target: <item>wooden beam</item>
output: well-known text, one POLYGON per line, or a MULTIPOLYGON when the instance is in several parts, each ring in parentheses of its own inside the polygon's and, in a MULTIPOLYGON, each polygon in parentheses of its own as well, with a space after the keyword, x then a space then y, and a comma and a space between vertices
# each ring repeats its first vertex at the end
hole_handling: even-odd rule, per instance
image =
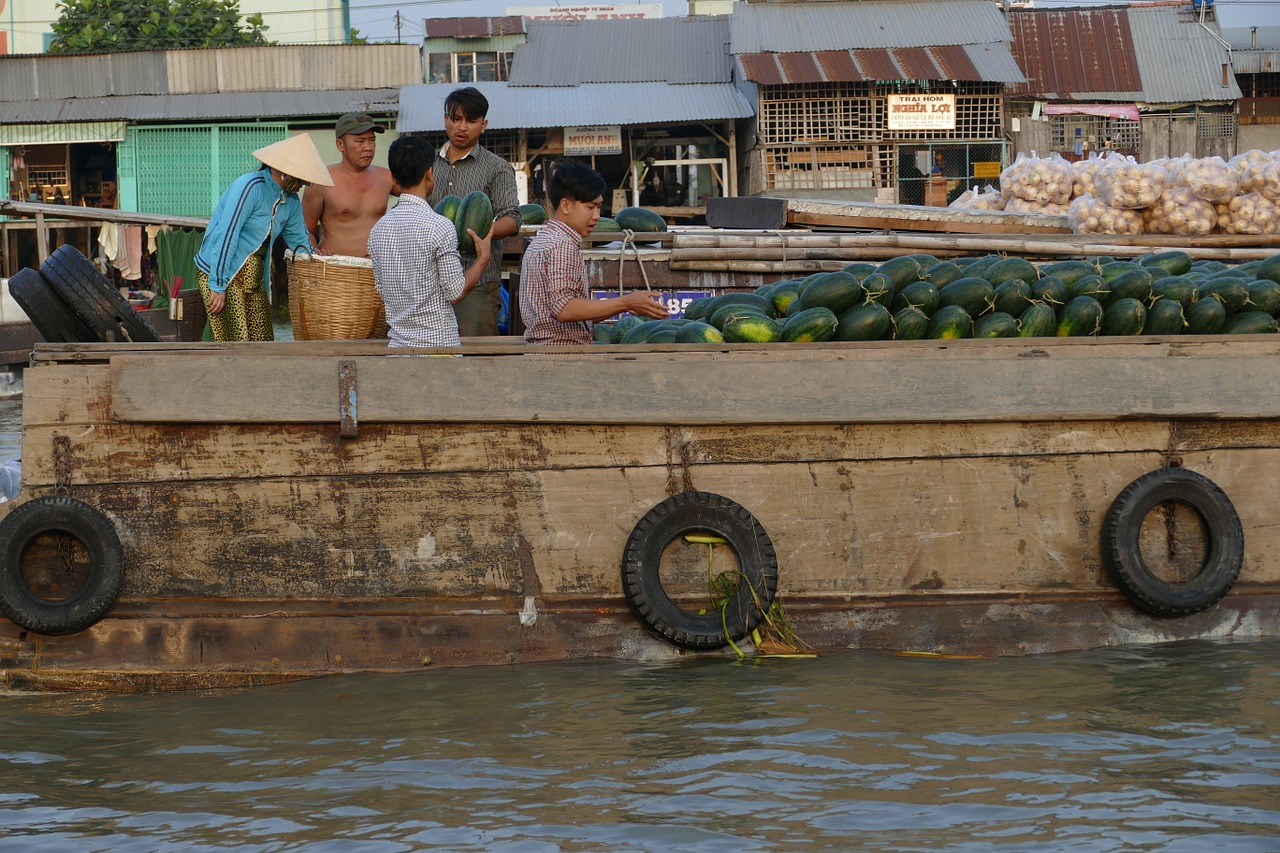
MULTIPOLYGON (((1233 348, 1232 354, 1209 355, 1182 348, 1173 359, 1167 344, 1113 346, 1096 339, 1062 350, 1023 342, 984 353, 936 344, 914 350, 910 357, 884 357, 884 349, 850 344, 821 348, 801 363, 783 355, 805 351, 807 345, 771 344, 768 353, 758 347, 688 346, 631 354, 622 351, 475 357, 357 357, 362 422, 443 422, 625 424, 706 424, 976 422, 1145 418, 1274 418, 1274 390, 1280 386, 1280 341, 1233 348), (1091 345, 1108 355, 1100 373, 1091 345), (785 405, 759 405, 761 398, 785 401, 785 405)), ((339 358, 244 354, 194 358, 177 355, 123 355, 111 359, 111 412, 120 421, 191 423, 339 423, 339 358)))
POLYGON ((43 213, 38 212, 35 214, 36 228, 37 250, 38 262, 42 265, 47 259, 50 253, 48 232, 43 213))
POLYGON ((176 227, 201 229, 207 226, 209 219, 198 217, 172 216, 161 214, 140 213, 110 209, 81 207, 73 205, 58 205, 24 202, 0 201, 0 212, 9 215, 35 215, 38 222, 42 216, 58 219, 83 220, 98 222, 117 222, 127 224, 168 224, 176 227))

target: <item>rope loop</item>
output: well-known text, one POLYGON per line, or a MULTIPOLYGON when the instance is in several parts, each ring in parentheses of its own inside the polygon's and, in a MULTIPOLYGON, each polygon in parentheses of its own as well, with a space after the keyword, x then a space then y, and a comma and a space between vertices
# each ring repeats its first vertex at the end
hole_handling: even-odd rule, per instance
POLYGON ((629 246, 638 265, 647 291, 653 291, 635 241, 635 233, 630 229, 623 229, 621 244, 619 251, 619 264, 618 291, 619 295, 623 295, 623 279, 624 265, 626 258, 626 252, 629 246))

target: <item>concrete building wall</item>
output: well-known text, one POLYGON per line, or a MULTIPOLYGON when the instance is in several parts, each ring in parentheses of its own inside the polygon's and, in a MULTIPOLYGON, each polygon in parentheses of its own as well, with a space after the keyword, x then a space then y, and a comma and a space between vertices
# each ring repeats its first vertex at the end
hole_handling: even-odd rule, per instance
POLYGON ((1280 124, 1273 125, 1243 125, 1238 128, 1237 154, 1254 149, 1269 151, 1280 150, 1280 124))

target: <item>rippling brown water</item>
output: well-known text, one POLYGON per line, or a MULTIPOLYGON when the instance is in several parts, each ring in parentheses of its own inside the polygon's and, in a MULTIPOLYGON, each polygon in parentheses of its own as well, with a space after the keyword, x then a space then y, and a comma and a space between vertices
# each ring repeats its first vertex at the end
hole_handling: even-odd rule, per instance
POLYGON ((444 671, 408 676, 328 679, 245 692, 136 696, 0 696, 0 820, 7 849, 49 851, 151 851, 666 850, 1123 851, 1280 851, 1280 643, 1220 644, 1208 642, 1019 659, 945 660, 850 652, 814 660, 739 664, 715 657, 661 665, 590 663, 444 671))
MULTIPOLYGON (((740 663, 705 657, 667 665, 591 663, 443 671, 403 677, 349 677, 243 692, 132 696, 0 695, 0 851, 69 851, 599 851, 883 850, 888 851, 1280 851, 1280 641, 1251 644, 1194 643, 1019 659, 947 660, 853 652, 807 661, 740 663)), ((0 461, 18 456, 19 402, 0 402, 0 461)))

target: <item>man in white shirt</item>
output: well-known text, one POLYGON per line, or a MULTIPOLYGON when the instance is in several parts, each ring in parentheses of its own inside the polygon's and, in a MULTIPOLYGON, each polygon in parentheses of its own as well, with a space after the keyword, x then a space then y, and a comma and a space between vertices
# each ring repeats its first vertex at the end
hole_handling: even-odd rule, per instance
POLYGON ((368 254, 374 267, 375 285, 385 305, 391 347, 454 347, 461 343, 453 306, 479 283, 489 260, 491 235, 482 238, 469 228, 477 255, 465 272, 461 265, 456 228, 448 219, 436 213, 426 201, 434 186, 432 167, 436 153, 423 137, 401 136, 388 149, 388 166, 401 192, 397 205, 374 225, 368 240, 368 254))

